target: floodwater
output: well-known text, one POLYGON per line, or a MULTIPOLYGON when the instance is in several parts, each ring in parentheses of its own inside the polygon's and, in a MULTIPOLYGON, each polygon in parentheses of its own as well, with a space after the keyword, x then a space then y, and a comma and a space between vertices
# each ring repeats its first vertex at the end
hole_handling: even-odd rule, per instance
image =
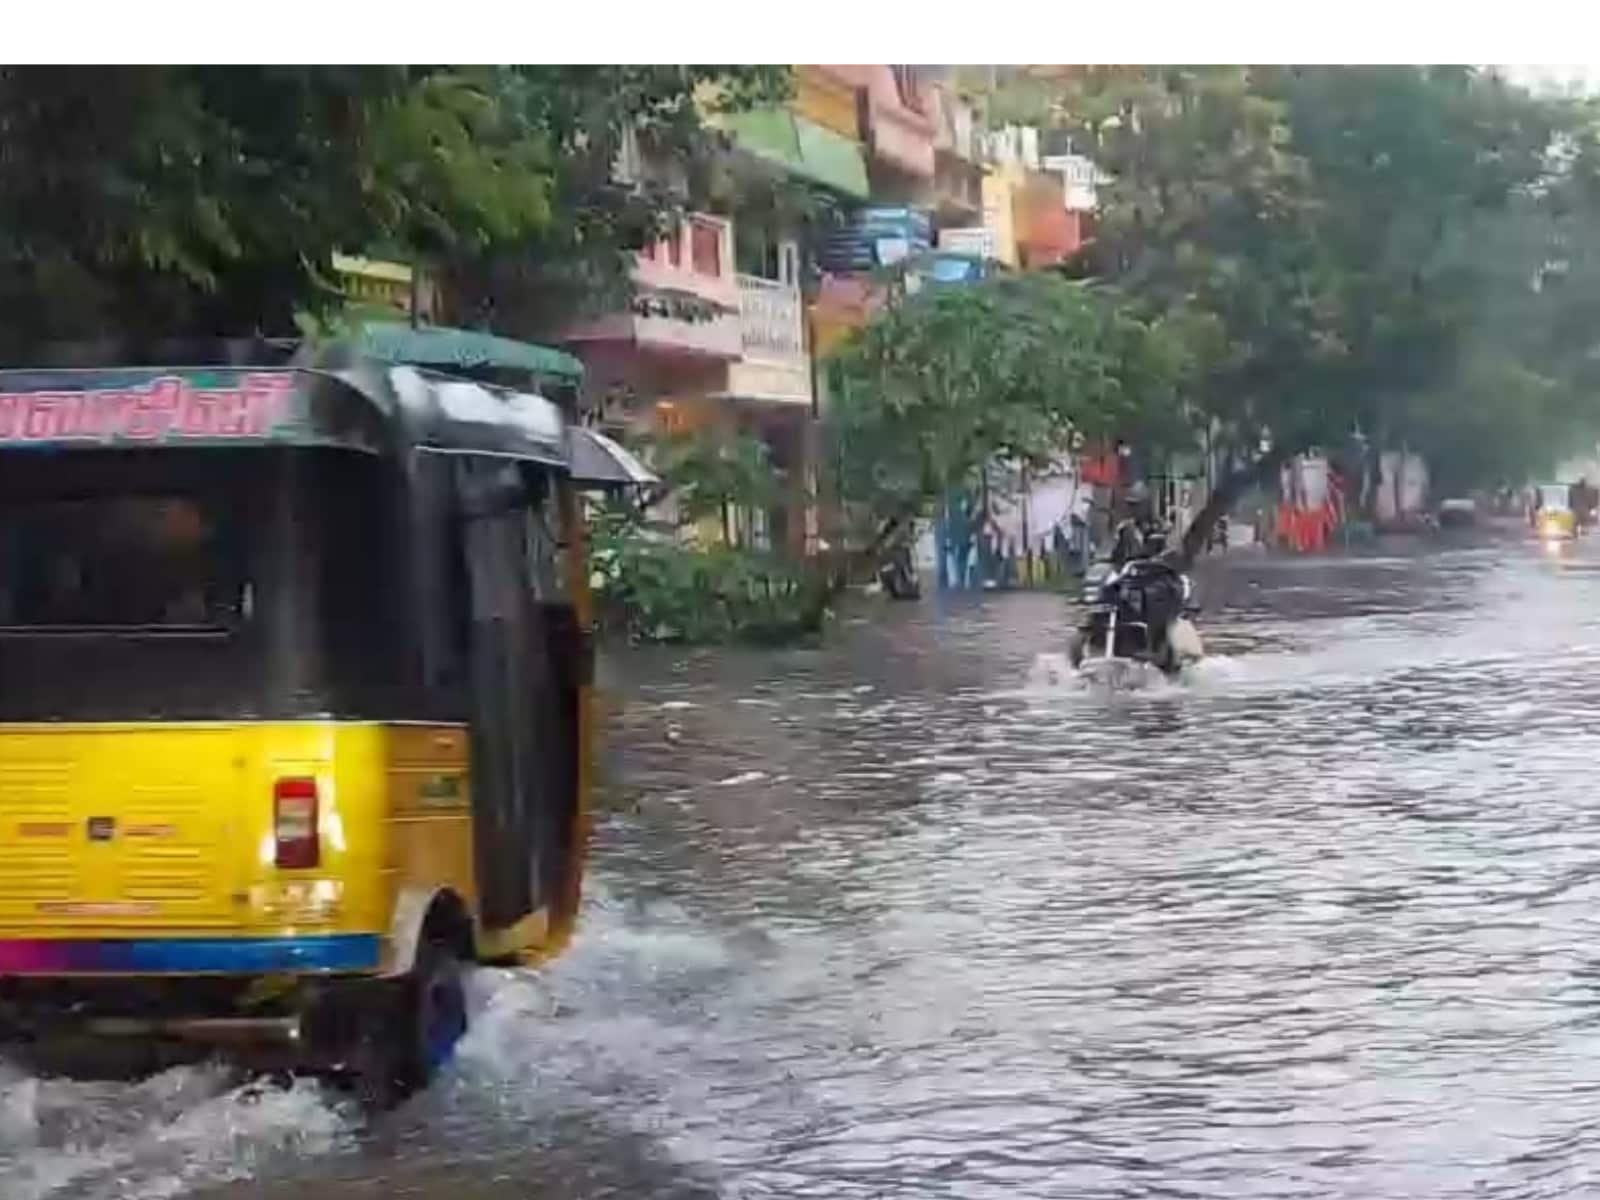
POLYGON ((1236 556, 1201 580, 1213 657, 1185 684, 1109 699, 1074 688, 1058 657, 1069 621, 1060 599, 1022 594, 864 609, 817 650, 637 653, 608 663, 612 713, 584 933, 570 954, 542 974, 482 973, 475 981, 475 1025, 446 1081, 370 1128, 313 1084, 251 1088, 219 1069, 183 1068, 134 1086, 63 1083, 0 1073, 0 1196, 7 1200, 156 1197, 471 1200, 705 1197, 1415 1197, 1530 1198, 1600 1194, 1600 560, 1547 558, 1516 542, 1428 554, 1318 561, 1236 556))

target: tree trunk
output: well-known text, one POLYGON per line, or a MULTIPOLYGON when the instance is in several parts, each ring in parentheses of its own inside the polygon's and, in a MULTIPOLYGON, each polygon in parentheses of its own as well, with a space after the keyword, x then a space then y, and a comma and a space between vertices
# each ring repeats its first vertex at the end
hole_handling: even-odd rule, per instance
POLYGON ((1397 459, 1393 482, 1393 504, 1394 522, 1397 527, 1403 527, 1403 492, 1407 463, 1406 443, 1402 440, 1401 449, 1397 459))
POLYGON ((1263 483, 1273 475, 1291 455, 1288 451, 1273 451, 1244 469, 1233 470, 1222 478, 1184 534, 1180 549, 1180 565, 1187 571, 1205 547, 1212 531, 1220 517, 1227 513, 1235 501, 1253 486, 1263 483))

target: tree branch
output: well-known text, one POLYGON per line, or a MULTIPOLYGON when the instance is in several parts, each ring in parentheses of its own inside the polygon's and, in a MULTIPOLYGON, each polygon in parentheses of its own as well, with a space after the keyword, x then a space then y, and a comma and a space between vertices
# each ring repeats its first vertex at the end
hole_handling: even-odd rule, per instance
POLYGON ((1299 448, 1293 447, 1272 450, 1246 467, 1229 473, 1212 492, 1206 503, 1184 533, 1180 548, 1180 565, 1187 571, 1208 541, 1211 532, 1221 517, 1229 511, 1235 501, 1253 486, 1266 483, 1299 448))

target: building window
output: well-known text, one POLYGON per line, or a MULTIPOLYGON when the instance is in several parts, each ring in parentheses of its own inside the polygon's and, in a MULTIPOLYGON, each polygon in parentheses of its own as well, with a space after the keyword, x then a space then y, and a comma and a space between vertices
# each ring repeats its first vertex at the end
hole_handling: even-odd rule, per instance
POLYGON ((101 629, 143 633, 172 628, 232 630, 250 618, 252 588, 246 572, 239 525, 223 496, 170 494, 54 499, 24 504, 9 512, 6 527, 0 533, 0 624, 11 630, 101 629))
POLYGON ((736 227, 735 238, 736 264, 739 271, 746 275, 773 280, 781 279, 777 244, 763 228, 752 222, 741 222, 736 227))
POLYGON ((739 223, 735 230, 736 268, 740 273, 796 287, 800 276, 798 248, 792 240, 779 240, 758 225, 739 223))

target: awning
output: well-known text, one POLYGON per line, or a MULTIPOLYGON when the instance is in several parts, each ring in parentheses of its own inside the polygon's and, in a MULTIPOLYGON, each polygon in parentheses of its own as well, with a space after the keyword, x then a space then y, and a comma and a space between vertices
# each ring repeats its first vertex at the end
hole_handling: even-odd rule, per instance
POLYGON ((567 430, 567 447, 572 480, 579 483, 612 487, 647 486, 661 483, 660 478, 617 442, 596 430, 570 425, 567 430))
POLYGON ((762 159, 779 164, 789 171, 853 198, 865 200, 870 194, 864 149, 860 144, 783 107, 729 114, 722 120, 740 148, 762 159))
POLYGON ((552 348, 477 331, 427 325, 414 327, 404 322, 371 321, 358 325, 353 341, 362 353, 386 362, 447 370, 494 368, 526 371, 551 380, 575 384, 581 381, 584 367, 575 357, 552 348))

